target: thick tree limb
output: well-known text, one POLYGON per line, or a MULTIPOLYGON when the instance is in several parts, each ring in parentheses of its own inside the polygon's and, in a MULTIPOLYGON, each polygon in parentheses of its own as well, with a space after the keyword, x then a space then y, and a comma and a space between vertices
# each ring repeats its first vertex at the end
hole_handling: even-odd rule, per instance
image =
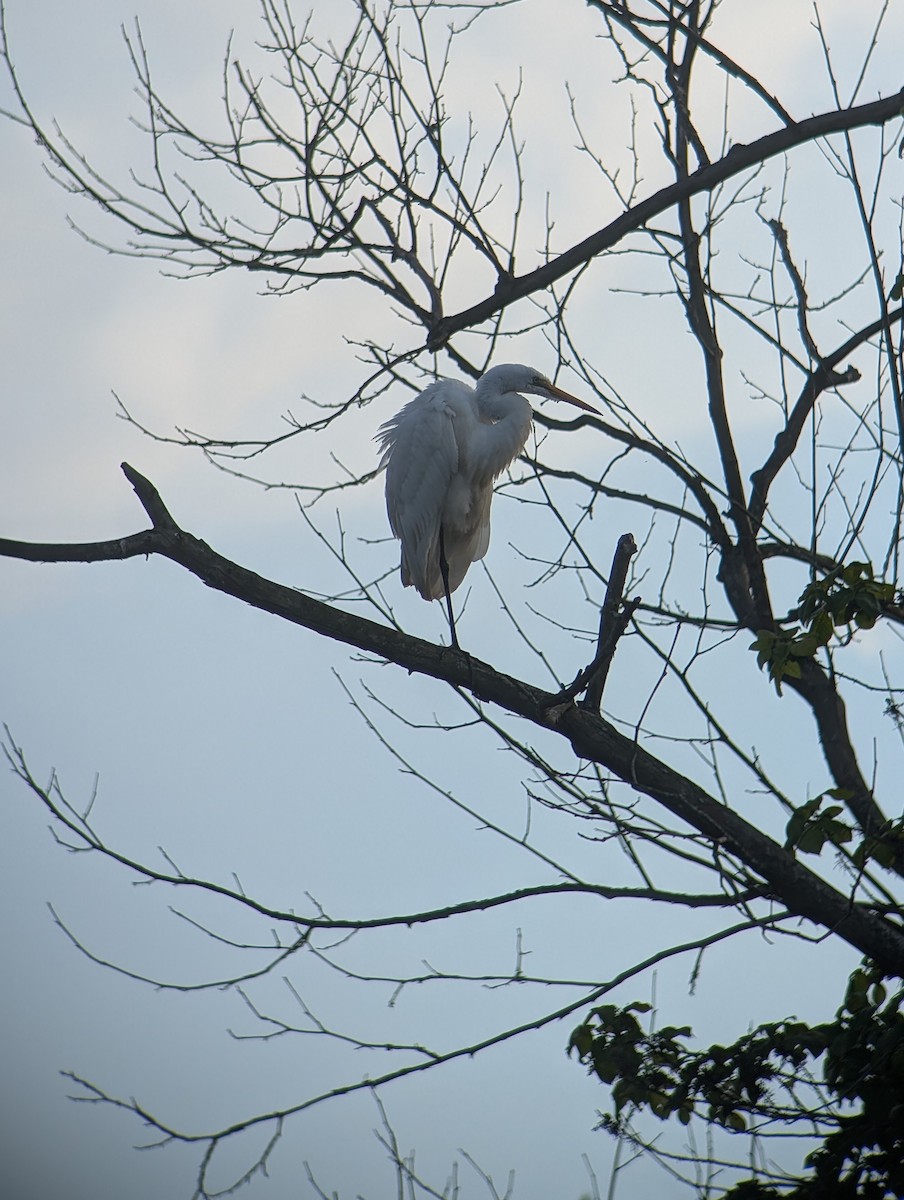
POLYGON ((895 975, 904 974, 904 932, 881 915, 864 910, 801 863, 770 837, 619 731, 601 716, 571 706, 552 715, 547 710, 552 696, 535 686, 496 671, 493 667, 458 650, 440 647, 333 607, 251 572, 216 553, 204 542, 176 526, 152 484, 126 464, 123 468, 151 519, 159 522, 153 529, 121 539, 73 546, 27 543, 0 538, 0 555, 35 561, 99 561, 157 553, 184 567, 208 586, 314 632, 384 658, 412 671, 446 682, 567 738, 578 756, 597 763, 640 792, 666 807, 672 814, 739 859, 769 884, 770 892, 792 911, 837 935, 895 975))
POLYGON ((680 201, 710 191, 727 180, 778 155, 821 137, 871 125, 885 124, 904 113, 904 93, 904 88, 892 96, 847 109, 825 112, 783 128, 747 144, 737 144, 721 159, 660 190, 623 213, 609 224, 535 270, 524 275, 503 277, 492 294, 473 306, 434 322, 428 328, 427 349, 433 351, 442 348, 454 334, 482 323, 516 301, 548 287, 617 243, 628 234, 644 227, 646 223, 670 209, 680 201))
MULTIPOLYGON (((845 705, 833 681, 822 666, 813 659, 800 659, 801 674, 799 678, 788 677, 783 681, 807 703, 813 714, 824 755, 836 786, 849 794, 844 802, 855 818, 863 835, 876 835, 886 823, 887 817, 876 801, 861 771, 849 732, 845 705)), ((904 875, 904 853, 897 851, 895 859, 896 870, 904 875)))

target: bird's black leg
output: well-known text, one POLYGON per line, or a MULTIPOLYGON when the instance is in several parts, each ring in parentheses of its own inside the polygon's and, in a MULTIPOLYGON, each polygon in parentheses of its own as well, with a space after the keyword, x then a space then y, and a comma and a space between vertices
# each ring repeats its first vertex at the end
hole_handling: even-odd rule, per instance
POLYGON ((444 536, 442 526, 440 526, 439 541, 440 568, 444 586, 444 592, 451 635, 451 643, 454 648, 460 649, 457 637, 449 585, 449 567, 444 548, 444 536))

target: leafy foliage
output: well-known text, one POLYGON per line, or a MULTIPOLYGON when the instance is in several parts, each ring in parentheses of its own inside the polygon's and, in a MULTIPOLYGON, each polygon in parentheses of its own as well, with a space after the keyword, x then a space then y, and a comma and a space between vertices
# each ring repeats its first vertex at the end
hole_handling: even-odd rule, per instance
POLYGON ((801 678, 800 660, 814 657, 820 649, 828 646, 839 629, 845 630, 844 639, 849 641, 855 629, 872 629, 885 607, 895 602, 895 585, 875 579, 872 568, 868 563, 855 561, 828 574, 825 578, 811 582, 801 594, 799 606, 793 614, 802 624, 788 629, 760 629, 750 648, 756 650, 758 666, 768 666, 768 675, 780 695, 783 678, 801 678))
MULTIPOLYGON (((854 839, 854 830, 848 822, 839 819, 845 808, 841 802, 822 809, 823 801, 828 798, 843 802, 851 797, 845 788, 833 788, 795 809, 787 823, 785 848, 794 852, 819 855, 827 844, 840 850, 854 839)), ((904 851, 904 817, 893 821, 887 821, 877 832, 864 836, 850 852, 850 864, 862 871, 871 861, 887 870, 892 870, 904 851)))
POLYGON ((867 963, 852 973, 843 1002, 833 1021, 813 1026, 791 1019, 762 1025, 729 1046, 713 1045, 697 1052, 688 1048, 689 1027, 669 1027, 645 1033, 637 1016, 651 1011, 647 1004, 597 1006, 572 1033, 568 1048, 603 1082, 611 1085, 615 1112, 602 1115, 602 1127, 617 1135, 626 1132, 629 1112, 647 1109, 662 1122, 675 1115, 685 1125, 696 1115, 733 1133, 763 1133, 773 1121, 806 1126, 808 1134, 821 1137, 820 1145, 805 1158, 806 1175, 785 1181, 779 1189, 752 1178, 739 1182, 726 1193, 733 1200, 750 1200, 781 1195, 806 1200, 834 1197, 859 1197, 880 1200, 904 1193, 904 989, 888 994, 881 971, 867 963))
POLYGON ((874 626, 885 605, 892 604, 895 599, 895 585, 875 579, 872 568, 868 563, 856 561, 834 571, 821 580, 811 582, 802 593, 798 613, 800 619, 815 636, 818 644, 827 644, 834 629, 852 625, 864 630, 874 626))
POLYGON ((849 798, 844 789, 834 788, 798 807, 789 820, 786 829, 786 849, 819 855, 827 842, 839 848, 853 838, 853 831, 848 823, 837 819, 844 809, 842 804, 836 804, 820 810, 826 796, 840 800, 849 798))
POLYGON ((855 866, 862 869, 870 860, 887 869, 891 869, 899 859, 904 843, 904 818, 900 818, 895 821, 889 821, 875 834, 864 838, 851 855, 855 866))

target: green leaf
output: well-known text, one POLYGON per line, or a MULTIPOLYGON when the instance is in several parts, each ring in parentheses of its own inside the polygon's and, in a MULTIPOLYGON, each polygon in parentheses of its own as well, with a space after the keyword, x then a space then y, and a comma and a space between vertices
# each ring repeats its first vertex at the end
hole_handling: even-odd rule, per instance
POLYGON ((593 1070, 602 1082, 609 1084, 613 1083, 619 1075, 619 1065, 608 1051, 597 1044, 593 1049, 592 1056, 593 1070))
POLYGON ((651 1091, 648 1096, 649 1105, 653 1114, 662 1119, 667 1118, 670 1114, 670 1097, 661 1091, 651 1091))
POLYGON ((790 645, 790 653, 796 657, 812 657, 816 652, 821 644, 812 632, 795 639, 790 645))
POLYGON ((573 1049, 577 1052, 579 1058, 583 1060, 590 1054, 593 1042, 593 1033, 591 1029, 587 1024, 583 1024, 575 1029, 572 1033, 568 1044, 567 1053, 570 1055, 573 1049))
POLYGON ((864 577, 872 578, 872 570, 868 563, 858 561, 853 561, 845 566, 842 570, 841 575, 842 579, 847 583, 852 584, 857 582, 864 577))
POLYGON ((860 992, 854 992, 849 995, 846 1002, 846 1008, 853 1014, 859 1012, 868 1007, 868 1001, 865 994, 860 992))
POLYGON ((824 646, 828 644, 834 633, 834 624, 829 613, 823 610, 814 619, 811 629, 811 634, 820 646, 824 646))
POLYGON ((834 846, 839 847, 851 841, 854 835, 852 830, 849 826, 842 822, 832 821, 826 833, 834 846))
POLYGON ((826 839, 826 835, 822 829, 817 825, 812 825, 803 832, 797 840, 796 845, 797 849, 804 853, 820 854, 825 844, 826 839))

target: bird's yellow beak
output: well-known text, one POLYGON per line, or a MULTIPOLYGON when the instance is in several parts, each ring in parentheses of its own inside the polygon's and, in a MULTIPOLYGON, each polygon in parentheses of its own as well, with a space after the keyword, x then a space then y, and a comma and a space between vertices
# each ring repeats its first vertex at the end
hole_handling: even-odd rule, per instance
POLYGON ((551 397, 555 399, 567 402, 593 414, 601 415, 595 407, 588 403, 553 385, 549 385, 546 389, 551 397))

